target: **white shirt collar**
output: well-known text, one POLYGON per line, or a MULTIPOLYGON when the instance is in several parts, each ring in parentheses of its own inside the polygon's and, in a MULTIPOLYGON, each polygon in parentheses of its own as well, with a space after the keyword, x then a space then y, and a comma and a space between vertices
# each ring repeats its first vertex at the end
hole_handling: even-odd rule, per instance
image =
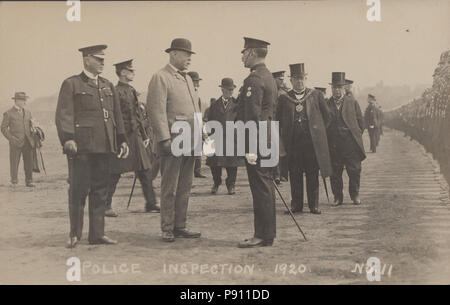
POLYGON ((22 111, 22 108, 18 107, 17 105, 13 105, 14 108, 19 111, 22 111))
POLYGON ((177 72, 182 72, 170 63, 169 64, 169 65, 173 70, 177 72))
POLYGON ((95 75, 90 72, 84 69, 83 70, 84 74, 90 78, 91 79, 93 79, 97 81, 98 79, 98 75, 94 76, 95 75))

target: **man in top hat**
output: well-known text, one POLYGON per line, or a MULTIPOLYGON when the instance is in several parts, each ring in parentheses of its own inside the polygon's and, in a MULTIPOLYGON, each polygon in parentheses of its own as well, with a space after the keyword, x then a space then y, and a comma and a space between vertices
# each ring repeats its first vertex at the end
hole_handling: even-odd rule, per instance
POLYGON ((378 144, 379 134, 378 135, 380 124, 379 111, 376 105, 376 98, 372 94, 368 94, 368 99, 367 97, 368 105, 366 109, 364 114, 365 122, 365 126, 368 130, 369 135, 370 139, 370 148, 373 154, 376 152, 376 148, 378 144))
POLYGON ((330 116, 327 104, 322 93, 316 90, 312 89, 306 87, 307 74, 303 63, 290 64, 290 77, 293 89, 279 98, 277 113, 280 124, 280 132, 286 149, 289 162, 289 169, 291 192, 291 211, 294 213, 302 213, 304 200, 303 174, 305 173, 308 205, 312 214, 321 214, 319 207, 319 168, 321 173, 322 177, 329 177, 332 171, 326 132, 330 120, 330 116))
POLYGON ((55 117, 55 121, 60 141, 63 147, 63 152, 67 155, 69 171, 69 199, 70 237, 67 247, 74 247, 81 238, 82 233, 84 209, 86 197, 89 197, 89 244, 113 244, 118 243, 104 235, 104 217, 109 175, 110 158, 126 158, 129 152, 120 108, 119 99, 113 84, 106 79, 98 75, 102 73, 104 66, 104 50, 108 47, 104 45, 97 45, 79 49, 83 57, 84 69, 82 73, 67 78, 62 84, 59 94, 55 117))
POLYGON ((212 103, 208 111, 208 121, 216 121, 221 124, 223 132, 223 142, 221 155, 217 155, 217 150, 215 156, 208 157, 206 163, 210 167, 214 183, 210 193, 216 194, 220 185, 222 184, 222 168, 225 167, 227 172, 226 185, 229 195, 235 194, 235 185, 237 174, 237 167, 245 165, 243 158, 236 156, 237 150, 236 132, 230 135, 227 133, 226 124, 229 121, 234 122, 236 119, 238 105, 236 99, 232 96, 236 86, 231 78, 224 78, 219 86, 222 92, 222 95, 212 103), (235 156, 226 156, 227 138, 234 139, 235 156))
POLYGON ((345 79, 345 94, 348 95, 352 95, 353 97, 352 87, 353 81, 348 79, 345 79))
POLYGON ((10 171, 11 183, 14 187, 18 182, 18 169, 21 156, 23 156, 23 160, 25 176, 25 182, 27 187, 33 187, 32 171, 33 169, 33 152, 34 142, 32 134, 31 112, 24 108, 28 97, 24 92, 16 92, 13 98, 14 102, 13 107, 4 113, 1 125, 1 131, 9 142, 10 152, 10 171))
MULTIPOLYGON (((192 71, 188 72, 188 74, 191 78, 193 82, 195 90, 198 96, 198 89, 200 86, 200 81, 202 80, 199 75, 199 73, 194 71, 192 71)), ((201 156, 195 159, 194 168, 194 177, 199 178, 206 178, 206 176, 201 173, 201 156)), ((201 106, 201 100, 199 96, 198 101, 198 106, 201 112, 202 107, 201 106)))
POLYGON ((362 137, 364 126, 364 122, 358 102, 350 95, 345 94, 345 72, 332 72, 332 95, 328 100, 328 104, 331 115, 331 122, 328 131, 328 137, 333 173, 330 180, 334 197, 334 206, 343 204, 343 183, 342 176, 344 165, 349 177, 349 190, 350 196, 354 204, 361 204, 359 194, 361 167, 361 161, 366 158, 362 137))
POLYGON ((320 92, 325 96, 326 94, 326 89, 328 88, 320 87, 315 87, 313 88, 320 92))
MULTIPOLYGON (((242 52, 242 60, 245 67, 250 69, 250 74, 244 81, 238 97, 239 108, 237 120, 246 123, 252 120, 258 126, 260 122, 267 122, 269 127, 274 113, 273 106, 277 97, 277 88, 276 83, 272 75, 265 65, 265 58, 268 52, 267 47, 269 43, 261 40, 244 37, 245 43, 242 52)), ((276 235, 275 192, 272 176, 273 168, 261 166, 261 157, 259 151, 255 154, 249 151, 249 135, 247 132, 246 137, 246 165, 249 182, 253 198, 254 220, 254 228, 255 232, 253 237, 245 240, 239 244, 239 247, 246 248, 267 246, 271 246, 276 235)))
MULTIPOLYGON (((288 165, 287 161, 285 148, 281 138, 280 137, 279 148, 280 146, 279 160, 279 164, 274 168, 274 172, 273 176, 276 183, 280 185, 282 181, 288 181, 288 165)), ((285 71, 278 71, 272 73, 277 85, 278 93, 278 98, 283 94, 287 93, 287 87, 285 83, 285 71)), ((278 101, 277 97, 274 107, 274 118, 276 118, 276 112, 278 101)))
POLYGON ((185 72, 191 61, 191 56, 193 53, 191 43, 188 39, 178 38, 172 41, 171 47, 166 50, 170 57, 167 65, 153 75, 148 88, 147 102, 150 120, 152 125, 161 160, 161 218, 162 240, 168 242, 173 242, 175 237, 190 238, 199 238, 201 233, 191 231, 186 228, 188 203, 192 185, 195 157, 193 153, 195 143, 201 145, 201 135, 195 134, 194 121, 200 112, 198 105, 198 97, 191 77, 185 72), (191 153, 179 156, 173 154, 171 149, 172 141, 178 134, 171 131, 171 127, 177 120, 189 124, 191 136, 191 153), (196 141, 200 135, 200 143, 196 141))
POLYGON ((106 205, 105 216, 112 217, 118 217, 117 213, 112 208, 112 198, 122 173, 133 172, 140 181, 144 197, 146 202, 145 207, 145 212, 154 213, 158 213, 160 209, 157 205, 155 193, 152 183, 151 170, 152 166, 148 152, 146 148, 150 143, 150 137, 144 127, 144 123, 139 114, 138 96, 135 88, 130 85, 134 78, 135 74, 135 70, 132 64, 132 59, 114 64, 116 75, 120 78, 115 88, 118 95, 127 140, 130 152, 128 158, 124 159, 114 158, 111 163, 111 174, 108 186, 108 193, 106 201, 106 205))

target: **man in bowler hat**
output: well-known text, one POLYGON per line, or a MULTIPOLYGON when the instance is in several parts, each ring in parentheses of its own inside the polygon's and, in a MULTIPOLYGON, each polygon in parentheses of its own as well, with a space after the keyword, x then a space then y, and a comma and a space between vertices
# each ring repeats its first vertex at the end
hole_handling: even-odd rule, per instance
POLYGON ((328 129, 328 137, 333 173, 330 180, 334 197, 334 201, 333 205, 336 206, 343 204, 343 182, 342 177, 344 165, 349 177, 349 193, 352 200, 355 205, 362 203, 359 195, 361 168, 361 163, 366 157, 362 139, 362 135, 364 128, 364 122, 359 104, 352 96, 345 93, 345 72, 332 72, 332 95, 328 100, 328 105, 331 115, 331 122, 328 129))
POLYGON ((202 234, 187 229, 187 211, 190 193, 192 185, 195 157, 193 153, 195 142, 194 138, 199 137, 195 133, 194 123, 197 113, 201 112, 198 106, 198 97, 191 78, 186 71, 191 62, 192 46, 189 40, 182 38, 177 38, 172 41, 170 48, 165 50, 169 55, 169 63, 152 76, 148 89, 147 103, 149 114, 160 156, 161 168, 161 198, 160 202, 161 212, 161 218, 162 240, 166 242, 174 242, 176 237, 185 238, 199 238, 202 234), (178 134, 171 131, 171 127, 178 120, 189 124, 191 136, 191 153, 178 156, 173 154, 171 149, 172 141, 178 134))
POLYGON ((372 153, 376 153, 376 149, 378 144, 379 137, 380 121, 380 113, 378 108, 376 105, 376 99, 374 95, 368 93, 367 102, 368 100, 368 105, 365 111, 364 117, 365 119, 365 126, 368 130, 370 141, 370 149, 372 153))
POLYGON ((3 114, 3 119, 1 125, 1 131, 5 137, 9 142, 10 154, 10 174, 12 187, 18 183, 18 169, 21 156, 23 156, 23 160, 25 176, 25 182, 27 187, 34 187, 32 176, 33 164, 33 152, 34 142, 32 134, 31 112, 25 108, 26 101, 28 97, 25 92, 16 92, 13 98, 14 102, 14 106, 3 114))
POLYGON ((129 153, 122 117, 118 95, 112 83, 100 76, 104 67, 104 50, 108 47, 104 45, 96 45, 79 49, 83 56, 84 69, 82 73, 67 78, 62 84, 59 94, 55 117, 55 121, 59 138, 64 152, 68 157, 69 177, 69 198, 70 238, 67 245, 70 249, 76 246, 82 235, 84 209, 86 198, 89 197, 89 235, 88 239, 90 244, 116 244, 117 242, 104 235, 104 217, 109 175, 110 158, 126 158, 129 153))
POLYGON ((330 116, 327 104, 322 93, 316 90, 312 89, 306 87, 307 74, 303 63, 299 63, 290 65, 290 77, 293 89, 286 94, 280 95, 277 112, 277 118, 280 123, 280 131, 287 154, 289 162, 289 169, 291 192, 291 211, 294 213, 302 213, 304 200, 303 174, 306 174, 306 181, 307 199, 310 211, 314 214, 321 214, 319 207, 319 168, 321 173, 322 177, 329 177, 332 171, 326 131, 330 121, 330 116))
POLYGON ((116 75, 120 78, 115 88, 119 98, 121 112, 130 153, 127 159, 112 158, 110 170, 111 172, 107 195, 105 216, 112 217, 118 217, 117 213, 112 209, 112 198, 114 194, 122 173, 130 172, 134 172, 140 182, 145 200, 145 212, 152 213, 158 213, 160 209, 157 205, 155 192, 152 183, 152 166, 149 154, 146 148, 150 143, 150 135, 148 135, 141 117, 138 101, 138 96, 135 88, 129 84, 134 78, 135 74, 135 70, 132 63, 132 59, 114 64, 116 75))
POLYGON ((222 92, 222 95, 212 103, 208 111, 208 121, 217 121, 222 125, 223 135, 223 142, 221 156, 216 155, 208 157, 206 163, 210 167, 213 178, 213 186, 211 190, 211 194, 216 194, 220 185, 222 184, 222 168, 225 168, 227 173, 226 184, 229 196, 235 194, 235 185, 237 174, 237 167, 245 165, 242 157, 237 157, 236 154, 237 150, 236 131, 229 135, 226 128, 226 122, 234 122, 236 119, 238 105, 236 99, 232 96, 236 86, 231 78, 223 78, 219 86, 222 92), (227 138, 233 139, 235 154, 234 156, 226 156, 227 138))
MULTIPOLYGON (((277 88, 276 83, 271 73, 267 68, 264 62, 268 51, 267 47, 270 43, 260 40, 252 38, 244 37, 245 43, 242 52, 242 60, 245 67, 250 69, 250 74, 244 81, 238 97, 239 107, 237 121, 249 122, 254 121, 258 127, 259 122, 267 122, 269 127, 274 113, 273 106, 277 97, 277 88)), ((245 248, 271 246, 276 235, 275 192, 273 181, 273 167, 261 167, 261 157, 259 151, 255 154, 249 151, 249 140, 248 133, 246 135, 246 167, 251 191, 253 199, 254 219, 254 236, 239 243, 238 247, 245 248)))

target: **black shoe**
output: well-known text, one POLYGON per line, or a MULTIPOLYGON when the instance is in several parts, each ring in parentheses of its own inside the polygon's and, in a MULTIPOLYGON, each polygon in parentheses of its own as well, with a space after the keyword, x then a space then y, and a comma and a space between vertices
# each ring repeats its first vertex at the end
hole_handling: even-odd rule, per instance
POLYGON ((331 205, 336 206, 338 206, 343 204, 343 200, 339 199, 334 199, 334 203, 331 205))
POLYGON ((228 191, 229 196, 230 195, 234 195, 235 193, 235 187, 233 186, 229 186, 231 187, 227 187, 228 191))
POLYGON ((174 231, 174 235, 175 237, 190 238, 198 238, 202 235, 201 234, 200 232, 196 232, 190 231, 186 229, 175 229, 174 231))
POLYGON ((281 183, 281 182, 280 178, 275 178, 274 180, 277 185, 280 185, 281 183))
POLYGON ((78 242, 79 241, 77 237, 70 237, 66 245, 67 248, 72 249, 70 248, 75 248, 75 247, 78 242))
POLYGON ((258 238, 254 237, 254 238, 244 240, 244 241, 239 243, 238 246, 240 248, 252 248, 268 246, 272 246, 273 242, 273 238, 272 240, 265 240, 258 238))
MULTIPOLYGON (((289 210, 293 213, 291 214, 299 214, 303 213, 303 210, 301 209, 291 209, 289 210)), ((285 211, 284 213, 286 214, 290 214, 289 211, 285 211)))
POLYGON ((104 236, 97 240, 91 241, 90 240, 89 244, 101 244, 110 245, 114 245, 118 243, 117 241, 113 240, 106 236, 104 236))
POLYGON ((172 232, 168 231, 169 232, 162 232, 162 240, 166 242, 174 242, 175 240, 174 234, 172 232))
POLYGON ((213 185, 212 189, 211 190, 211 194, 216 194, 218 190, 219 186, 220 185, 213 185))
POLYGON ((322 212, 318 209, 311 209, 311 213, 313 214, 320 215, 321 213, 322 212))
POLYGON ((145 207, 145 212, 148 213, 160 213, 160 207, 157 205, 149 205, 145 207))
POLYGON ((27 184, 26 182, 26 187, 35 187, 35 185, 33 183, 29 182, 27 184))
POLYGON ((105 210, 104 216, 109 217, 116 217, 119 215, 111 208, 109 208, 105 210))
POLYGON ((206 176, 200 173, 196 173, 195 172, 194 177, 199 178, 208 178, 206 176))
POLYGON ((359 195, 356 195, 352 200, 354 205, 360 205, 361 203, 361 201, 359 195))

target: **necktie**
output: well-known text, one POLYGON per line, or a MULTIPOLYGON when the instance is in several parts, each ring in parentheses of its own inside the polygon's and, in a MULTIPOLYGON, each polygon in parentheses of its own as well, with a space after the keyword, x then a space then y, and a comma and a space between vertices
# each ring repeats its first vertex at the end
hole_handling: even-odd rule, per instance
POLYGON ((186 72, 178 71, 179 74, 183 76, 183 78, 186 78, 186 74, 188 74, 186 72))

